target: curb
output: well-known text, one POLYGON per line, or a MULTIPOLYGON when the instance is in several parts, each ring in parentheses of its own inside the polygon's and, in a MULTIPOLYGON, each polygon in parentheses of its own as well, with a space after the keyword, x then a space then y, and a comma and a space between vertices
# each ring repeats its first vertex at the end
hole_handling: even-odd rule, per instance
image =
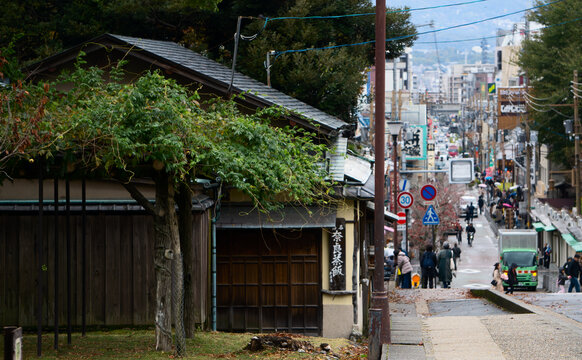
POLYGON ((470 292, 477 297, 484 298, 502 308, 511 312, 518 314, 527 314, 534 313, 538 314, 537 309, 527 304, 520 300, 502 293, 488 289, 471 289, 470 292))

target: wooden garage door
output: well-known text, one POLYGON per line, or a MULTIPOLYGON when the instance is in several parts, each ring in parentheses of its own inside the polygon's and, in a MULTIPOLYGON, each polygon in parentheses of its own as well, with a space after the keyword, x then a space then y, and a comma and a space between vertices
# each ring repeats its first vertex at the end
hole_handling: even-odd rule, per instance
POLYGON ((217 235, 217 329, 227 331, 270 332, 279 331, 320 335, 322 322, 320 259, 321 230, 292 231, 288 230, 241 230, 220 230, 217 235))

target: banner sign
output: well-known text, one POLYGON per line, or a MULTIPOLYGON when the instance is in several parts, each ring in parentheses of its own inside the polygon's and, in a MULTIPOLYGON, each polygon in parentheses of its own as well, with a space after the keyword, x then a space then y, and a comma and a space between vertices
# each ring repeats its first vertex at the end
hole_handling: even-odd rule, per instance
POLYGON ((427 156, 427 125, 410 125, 407 130, 407 132, 412 134, 404 137, 404 142, 402 150, 407 160, 426 160, 427 156))
POLYGON ((329 237, 329 290, 346 290, 346 285, 345 244, 346 244, 345 237, 346 233, 345 228, 345 219, 341 218, 336 218, 336 226, 333 228, 329 237))
POLYGON ((522 87, 517 88, 498 88, 498 130, 507 129, 512 129, 520 125, 521 119, 527 111, 525 95, 526 89, 522 87))

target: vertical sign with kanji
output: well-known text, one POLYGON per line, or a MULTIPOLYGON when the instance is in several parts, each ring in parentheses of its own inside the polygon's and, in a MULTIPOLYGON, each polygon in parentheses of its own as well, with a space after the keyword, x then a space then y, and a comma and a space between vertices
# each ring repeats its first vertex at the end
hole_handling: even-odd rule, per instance
POLYGON ((346 248, 345 243, 345 219, 341 218, 336 218, 336 226, 333 228, 329 237, 329 290, 345 290, 346 283, 345 248, 346 248))

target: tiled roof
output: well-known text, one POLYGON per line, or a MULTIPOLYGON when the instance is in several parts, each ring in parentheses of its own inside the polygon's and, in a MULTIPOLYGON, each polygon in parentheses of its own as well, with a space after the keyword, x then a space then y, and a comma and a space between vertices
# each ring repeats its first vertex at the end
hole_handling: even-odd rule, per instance
MULTIPOLYGON (((118 35, 108 34, 107 36, 116 39, 143 51, 147 52, 165 60, 176 64, 209 79, 219 82, 227 90, 231 80, 232 70, 174 42, 144 39, 118 35)), ((303 116, 331 130, 338 130, 348 124, 324 112, 251 78, 235 71, 233 82, 233 92, 250 92, 255 97, 267 105, 277 105, 303 116)))

